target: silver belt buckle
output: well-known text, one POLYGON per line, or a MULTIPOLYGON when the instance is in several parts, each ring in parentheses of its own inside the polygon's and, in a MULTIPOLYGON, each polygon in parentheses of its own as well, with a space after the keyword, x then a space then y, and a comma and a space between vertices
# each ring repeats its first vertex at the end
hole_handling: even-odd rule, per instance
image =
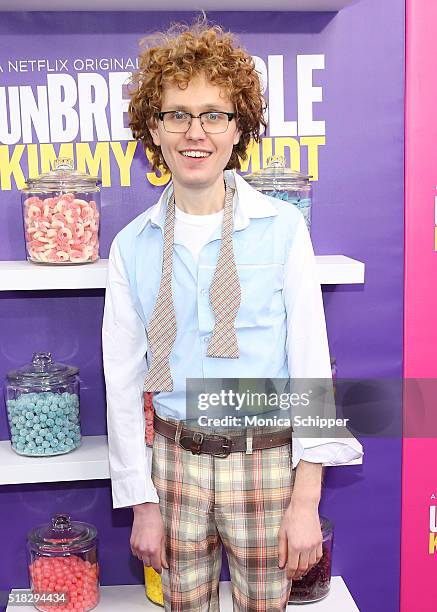
POLYGON ((213 456, 220 457, 218 458, 223 458, 228 457, 231 452, 232 446, 232 441, 231 439, 224 436, 220 436, 223 440, 222 453, 213 453, 213 456))

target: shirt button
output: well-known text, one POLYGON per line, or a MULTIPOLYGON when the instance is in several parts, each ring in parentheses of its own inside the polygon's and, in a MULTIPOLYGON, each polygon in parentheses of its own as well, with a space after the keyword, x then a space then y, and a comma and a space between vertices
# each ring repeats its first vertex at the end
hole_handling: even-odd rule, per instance
POLYGON ((203 338, 203 342, 206 343, 208 343, 210 338, 210 336, 204 336, 203 338))
POLYGON ((200 295, 206 295, 207 293, 207 289, 203 288, 205 289, 201 289, 200 293, 202 294, 200 295))

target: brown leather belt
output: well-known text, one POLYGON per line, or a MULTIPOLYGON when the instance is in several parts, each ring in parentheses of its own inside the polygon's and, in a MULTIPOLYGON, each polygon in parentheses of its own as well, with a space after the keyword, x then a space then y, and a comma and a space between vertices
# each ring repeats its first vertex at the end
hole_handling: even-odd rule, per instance
MULTIPOLYGON (((154 430, 172 441, 176 441, 176 434, 179 434, 178 444, 185 450, 189 450, 194 454, 206 453, 219 457, 226 457, 232 452, 247 452, 247 438, 246 434, 233 437, 228 437, 217 434, 207 434, 191 430, 161 418, 155 412, 154 417, 154 430)), ((251 450, 256 450, 281 446, 291 442, 293 428, 292 427, 275 432, 254 433, 251 446, 251 450)))

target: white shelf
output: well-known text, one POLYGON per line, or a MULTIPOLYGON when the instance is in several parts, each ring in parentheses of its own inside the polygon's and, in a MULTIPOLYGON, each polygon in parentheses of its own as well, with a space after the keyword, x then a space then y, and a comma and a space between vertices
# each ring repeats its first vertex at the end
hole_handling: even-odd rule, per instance
MULTIPOLYGON (((100 260, 92 264, 72 265, 67 266, 35 264, 28 261, 0 261, 0 291, 29 290, 84 289, 105 288, 106 282, 108 260, 100 260)), ((342 255, 325 255, 316 257, 321 284, 359 284, 364 282, 364 276, 365 268, 364 263, 342 255)))
POLYGON ((74 4, 67 0, 13 0, 1 0, 0 5, 0 11, 118 11, 189 11, 202 9, 206 10, 235 11, 285 11, 336 12, 353 3, 355 0, 271 0, 267 6, 264 0, 242 0, 238 3, 233 0, 186 0, 183 4, 178 0, 95 0, 90 4, 89 0, 75 0, 74 4))
POLYGON ((60 455, 43 457, 35 457, 19 455, 12 450, 10 440, 0 441, 0 485, 66 481, 75 481, 99 479, 106 479, 110 477, 109 470, 107 436, 83 436, 81 446, 70 453, 60 455))
MULTIPOLYGON (((37 457, 19 455, 13 451, 9 440, 0 441, 0 485, 39 483, 46 482, 79 481, 110 478, 107 439, 106 435, 99 436, 83 436, 81 446, 77 449, 69 453, 55 456, 37 457)), ((362 457, 350 462, 350 466, 362 464, 362 457)))
POLYGON ((365 264, 359 261, 343 255, 321 255, 316 257, 317 265, 321 284, 360 284, 364 283, 365 271, 365 264))
POLYGON ((104 288, 106 284, 107 266, 108 260, 99 260, 91 264, 64 265, 60 266, 55 264, 51 265, 37 264, 23 260, 21 261, 0 261, 0 291, 25 290, 83 289, 104 288))
MULTIPOLYGON (((146 598, 144 585, 119 585, 115 586, 101 586, 101 599, 96 609, 100 612, 118 612, 123 609, 132 612, 157 612, 160 608, 146 598)), ((327 597, 318 602, 311 604, 311 611, 324 612, 360 612, 340 575, 331 578, 331 589, 327 597)), ((220 581, 220 612, 233 612, 230 582, 220 581)), ((20 606, 20 612, 35 612, 35 608, 31 606, 20 606)), ((301 605, 287 605, 287 611, 301 609, 301 605)), ((16 607, 8 606, 5 612, 14 612, 16 607)), ((13 589, 13 593, 18 593, 24 589, 13 589)))

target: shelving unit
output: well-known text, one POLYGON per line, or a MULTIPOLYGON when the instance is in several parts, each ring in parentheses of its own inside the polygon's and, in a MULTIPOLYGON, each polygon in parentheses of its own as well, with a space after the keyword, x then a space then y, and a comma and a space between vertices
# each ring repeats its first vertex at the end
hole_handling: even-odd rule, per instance
MULTIPOLYGON (((108 260, 103 259, 91 264, 63 266, 35 264, 28 261, 0 261, 0 291, 37 290, 82 289, 105 288, 106 282, 108 260)), ((359 261, 342 255, 324 255, 316 257, 321 284, 364 284, 365 264, 359 261)))
MULTIPOLYGON (((140 585, 119 585, 115 586, 101 586, 101 600, 96 609, 100 612, 118 612, 123 609, 129 612, 155 612, 160 609, 146 598, 144 586, 140 585)), ((311 604, 311 610, 318 612, 360 612, 340 575, 331 578, 331 589, 327 597, 320 601, 311 604)), ((232 599, 230 582, 221 581, 220 586, 220 604, 221 612, 232 612, 232 599)), ((34 612, 35 608, 31 606, 20 606, 20 612, 34 612)), ((287 605, 287 611, 300 609, 300 605, 287 605)), ((14 612, 15 606, 8 606, 6 612, 14 612)), ((18 593, 23 589, 14 589, 13 593, 18 593)))
POLYGON ((39 0, 36 9, 34 0, 5 0, 0 7, 0 11, 124 11, 150 11, 154 10, 167 11, 196 11, 200 9, 206 10, 235 11, 274 11, 337 12, 357 0, 272 0, 267 4, 261 0, 241 0, 238 4, 233 0, 186 0, 182 6, 179 0, 123 0, 94 0, 91 6, 89 0, 77 0, 73 3, 69 3, 68 0, 39 0))
MULTIPOLYGON (((5 0, 1 3, 0 11, 148 11, 197 11, 201 8, 206 11, 293 11, 336 12, 359 0, 271 0, 268 6, 261 0, 242 0, 237 4, 232 0, 189 0, 184 3, 182 9, 180 0, 96 0, 90 5, 89 0, 78 0, 73 4, 65 0, 40 0, 36 9, 34 0, 5 0)), ((10 485, 31 483, 77 481, 109 478, 107 436, 83 436, 81 447, 68 454, 50 457, 22 457, 11 450, 10 440, 0 441, 0 485, 10 485)), ((104 289, 106 285, 107 269, 107 260, 101 260, 91 265, 65 266, 43 266, 24 261, 0 261, 0 291, 27 291, 104 289)), ((104 612, 118 612, 121 608, 133 612, 154 612, 158 608, 146 599, 143 585, 101 586, 101 600, 97 610, 104 612)), ((342 255, 316 256, 320 281, 324 285, 364 283, 365 269, 364 263, 342 255)), ((311 609, 320 612, 360 612, 341 576, 334 576, 331 582, 331 591, 325 599, 311 605, 311 609)), ((220 612, 231 612, 233 608, 230 582, 220 582, 220 612)), ((32 606, 20 606, 22 612, 30 612, 36 609, 32 606)), ((288 605, 287 610, 295 610, 298 605, 288 605)), ((14 607, 8 605, 7 612, 13 612, 14 607)), ((12 592, 21 592, 21 588, 12 592)))

